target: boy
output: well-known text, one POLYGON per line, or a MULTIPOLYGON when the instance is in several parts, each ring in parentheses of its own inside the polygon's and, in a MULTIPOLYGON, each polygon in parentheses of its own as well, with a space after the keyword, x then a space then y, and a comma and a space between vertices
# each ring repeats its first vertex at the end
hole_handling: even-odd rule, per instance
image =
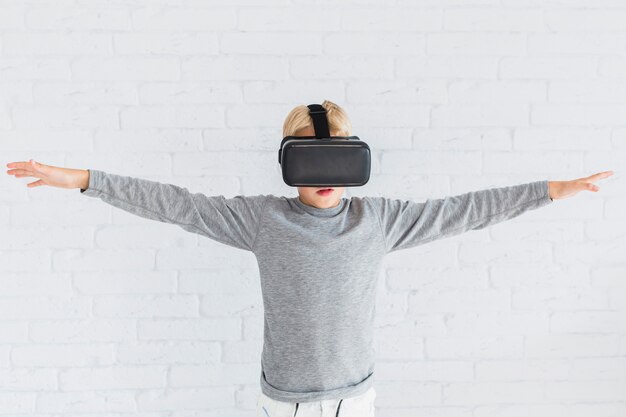
MULTIPOLYGON (((597 192, 599 188, 593 183, 613 174, 609 171, 570 181, 541 181, 471 192, 421 203, 381 197, 343 198, 344 188, 298 187, 298 197, 266 195, 226 197, 191 193, 186 188, 95 170, 81 170, 50 166, 31 161, 7 163, 10 175, 40 178, 28 187, 47 185, 66 188, 79 188, 82 194, 99 198, 112 205, 145 218, 175 224, 188 231, 255 254, 259 267, 264 308, 264 336, 257 415, 265 417, 338 415, 364 417, 373 416, 375 392, 372 383, 374 356, 372 337, 376 281, 384 256, 388 253, 495 224, 585 190, 597 192)), ((290 112, 283 127, 283 135, 314 135, 307 106, 298 106, 290 112)), ((342 109, 329 101, 324 101, 332 136, 350 135, 350 123, 342 109)))

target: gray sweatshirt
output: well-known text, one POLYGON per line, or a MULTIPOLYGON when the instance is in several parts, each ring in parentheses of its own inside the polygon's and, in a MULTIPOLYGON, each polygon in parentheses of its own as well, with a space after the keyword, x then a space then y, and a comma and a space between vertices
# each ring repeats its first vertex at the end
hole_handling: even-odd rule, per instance
POLYGON ((193 193, 179 186, 89 169, 89 186, 80 193, 98 198, 114 206, 142 217, 172 224, 230 246, 253 252, 258 262, 264 310, 264 334, 260 381, 262 392, 274 400, 289 402, 305 402, 352 397, 363 393, 371 386, 374 369, 373 328, 376 283, 384 256, 389 253, 495 224, 550 203, 547 180, 470 192, 441 199, 428 199, 424 202, 378 197, 343 197, 337 207, 317 208, 304 204, 299 198, 269 195, 237 196, 230 198, 193 193))

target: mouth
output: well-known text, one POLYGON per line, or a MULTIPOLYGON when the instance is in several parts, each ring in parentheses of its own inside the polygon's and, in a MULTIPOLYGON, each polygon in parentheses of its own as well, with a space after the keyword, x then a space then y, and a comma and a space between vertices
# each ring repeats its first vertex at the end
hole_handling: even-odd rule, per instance
POLYGON ((333 192, 335 190, 332 188, 327 188, 325 189, 321 189, 317 191, 317 194, 323 195, 327 195, 333 192))

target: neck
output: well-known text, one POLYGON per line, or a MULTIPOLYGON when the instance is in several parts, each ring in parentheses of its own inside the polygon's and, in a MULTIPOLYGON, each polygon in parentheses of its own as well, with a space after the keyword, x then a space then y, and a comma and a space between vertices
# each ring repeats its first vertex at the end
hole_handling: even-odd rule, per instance
POLYGON ((319 206, 318 206, 307 201, 301 196, 299 196, 300 201, 307 205, 317 208, 332 208, 337 207, 340 203, 342 201, 338 200, 333 202, 331 201, 328 206, 323 206, 325 205, 319 206))

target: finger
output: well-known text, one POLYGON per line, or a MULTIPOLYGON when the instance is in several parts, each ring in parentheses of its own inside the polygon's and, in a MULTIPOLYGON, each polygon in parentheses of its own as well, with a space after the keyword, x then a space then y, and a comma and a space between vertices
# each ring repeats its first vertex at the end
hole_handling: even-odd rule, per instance
POLYGON ((585 178, 586 180, 591 181, 595 181, 606 178, 612 175, 613 175, 614 172, 612 171, 605 171, 590 176, 585 178))
POLYGON ((22 169, 33 171, 38 169, 43 166, 41 165, 43 164, 38 163, 31 159, 32 160, 26 161, 22 161, 9 163, 8 162, 7 167, 11 168, 22 169))
POLYGON ((35 187, 43 185, 45 185, 46 184, 42 181, 44 180, 37 180, 37 181, 30 183, 27 184, 28 187, 35 187))
POLYGON ((15 162, 11 162, 7 164, 7 167, 10 168, 21 168, 21 169, 25 168, 29 166, 28 162, 24 161, 17 161, 15 162))
POLYGON ((595 192, 599 191, 599 186, 596 185, 590 182, 582 182, 581 184, 581 188, 584 190, 595 192))
POLYGON ((33 173, 33 172, 29 170, 19 169, 13 169, 6 172, 10 175, 32 175, 33 173))

